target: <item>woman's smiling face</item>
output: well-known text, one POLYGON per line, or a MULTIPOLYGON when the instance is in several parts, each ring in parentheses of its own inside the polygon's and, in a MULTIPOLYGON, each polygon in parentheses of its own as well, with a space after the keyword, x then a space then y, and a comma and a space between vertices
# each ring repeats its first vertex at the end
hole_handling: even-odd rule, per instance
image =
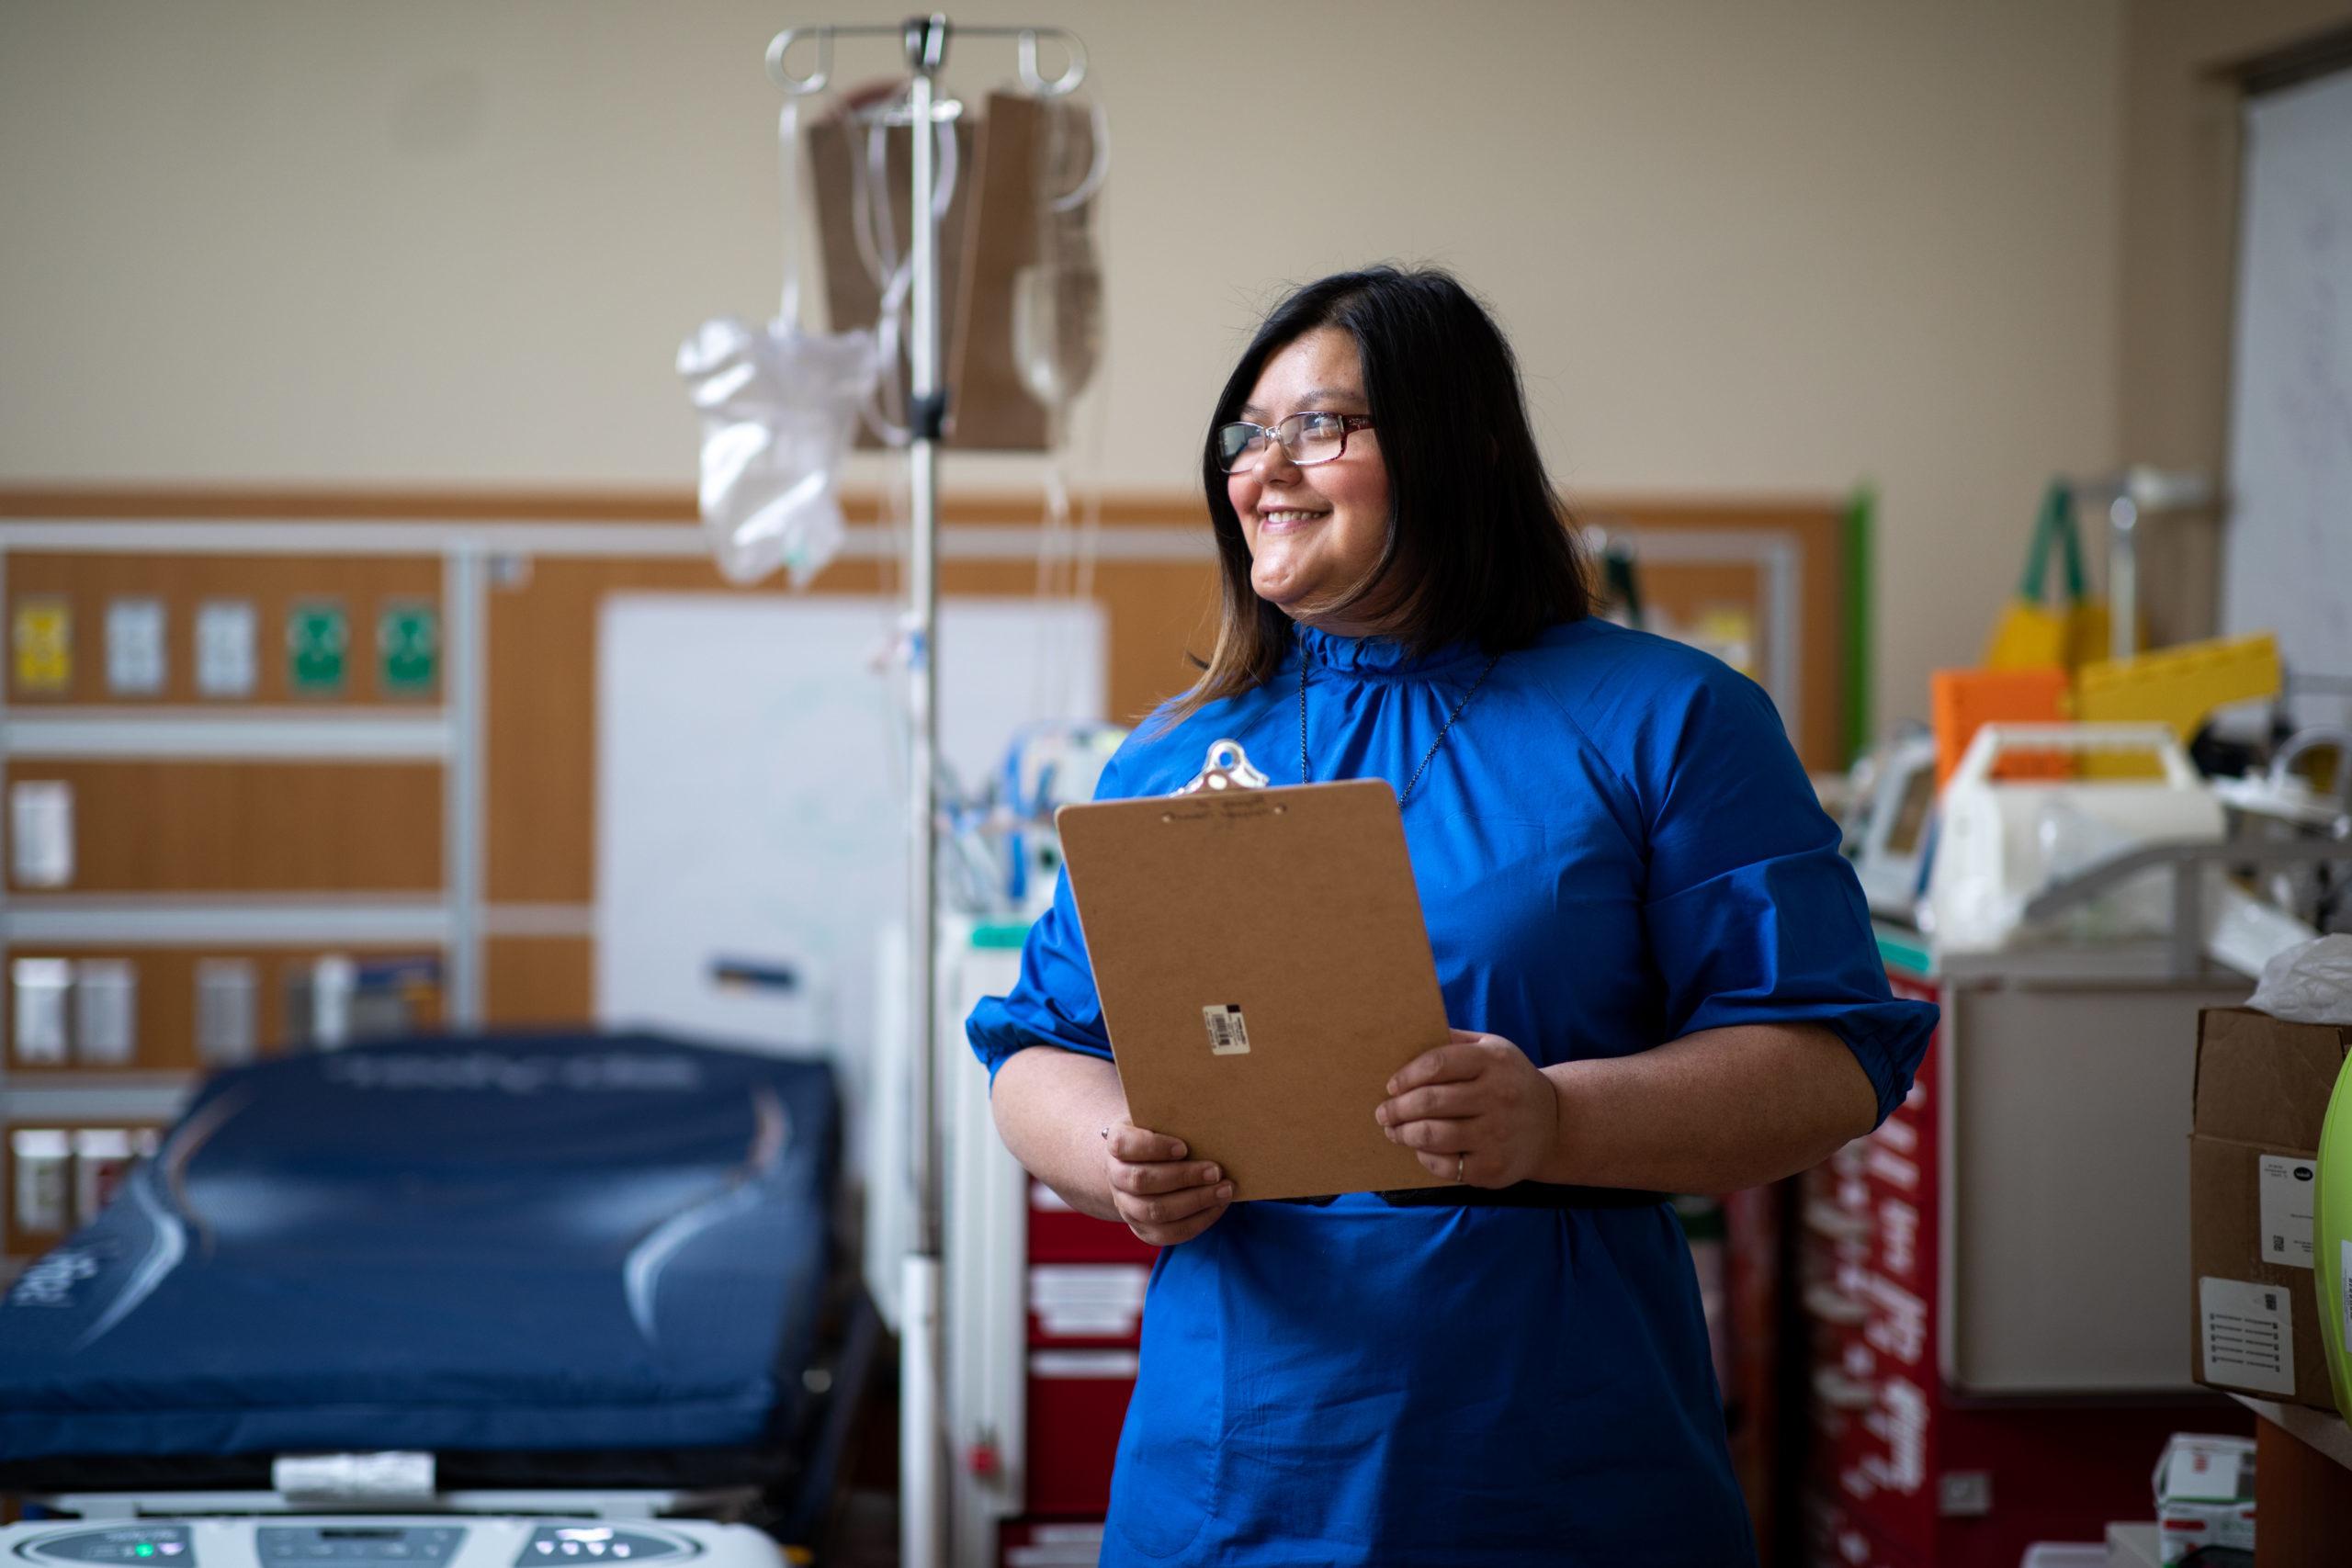
MULTIPOLYGON (((1388 535, 1389 481, 1374 429, 1350 433, 1340 458, 1301 468, 1272 440, 1242 469, 1227 476, 1228 495, 1250 550, 1252 589, 1297 622, 1343 635, 1363 635, 1377 626, 1377 609, 1369 603, 1341 604, 1379 565, 1388 535)), ((1368 414, 1359 351, 1351 334, 1328 326, 1305 333, 1270 355, 1238 418, 1271 428, 1293 413, 1368 414)))

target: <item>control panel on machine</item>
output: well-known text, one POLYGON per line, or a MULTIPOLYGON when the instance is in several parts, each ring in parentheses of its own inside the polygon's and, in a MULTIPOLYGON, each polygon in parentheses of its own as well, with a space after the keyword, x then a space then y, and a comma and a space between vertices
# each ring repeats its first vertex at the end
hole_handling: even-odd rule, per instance
POLYGON ((421 1568, 436 1568, 447 1563, 466 1533, 462 1526, 306 1525, 261 1525, 255 1530, 257 1553, 265 1568, 295 1568, 299 1565, 331 1562, 413 1562, 421 1568))
POLYGON ((650 1534, 599 1525, 544 1526, 534 1531, 516 1565, 535 1563, 577 1563, 586 1560, 628 1560, 632 1563, 686 1555, 681 1544, 650 1534))
POLYGON ((40 1540, 34 1553, 40 1557, 62 1562, 169 1565, 179 1568, 193 1562, 189 1529, 183 1525, 127 1525, 114 1528, 93 1529, 61 1536, 50 1536, 40 1540))
POLYGON ((585 1568, 588 1562, 661 1563, 712 1552, 715 1568, 782 1568, 774 1542, 744 1527, 691 1523, 660 1527, 606 1525, 588 1519, 363 1520, 311 1519, 277 1522, 248 1517, 200 1521, 74 1526, 38 1521, 0 1528, 0 1554, 37 1563, 121 1565, 125 1568, 585 1568))

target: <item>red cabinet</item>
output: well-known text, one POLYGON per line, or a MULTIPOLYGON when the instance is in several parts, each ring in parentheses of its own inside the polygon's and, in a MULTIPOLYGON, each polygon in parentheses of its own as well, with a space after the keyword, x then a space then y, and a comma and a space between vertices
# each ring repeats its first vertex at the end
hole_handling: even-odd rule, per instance
POLYGON ((1031 1559, 1036 1548, 1075 1540, 1067 1529, 1055 1532, 1043 1520, 1075 1527, 1105 1515, 1117 1441, 1136 1376, 1144 1293, 1156 1251, 1125 1227, 1075 1213, 1041 1183, 1030 1184, 1027 1235, 1026 1519, 1004 1526, 1001 1540, 1009 1562, 1018 1541, 1031 1559))
POLYGON ((1106 1512, 1117 1441, 1134 1385, 1137 1358, 1132 1349, 1085 1350, 1039 1349, 1030 1352, 1028 1383, 1027 1508, 1034 1516, 1100 1517, 1106 1512))
MULTIPOLYGON (((1871 1137, 1857 1141, 1803 1179, 1802 1291, 1811 1345, 1812 1445, 1806 1479, 1809 1551, 1816 1568, 2014 1568, 2033 1541, 2101 1541, 2106 1523, 2151 1516, 2150 1472, 2172 1430, 2238 1430, 2243 1425, 2220 1401, 2137 1402, 1973 1400, 1940 1377, 1938 1334, 1942 1295, 1942 1227, 1953 1220, 1945 1200, 1939 1066, 1946 1041, 1939 1031, 1905 1101, 1871 1137)), ((1890 974, 1896 995, 1938 1001, 1936 988, 1915 975, 1890 974)))

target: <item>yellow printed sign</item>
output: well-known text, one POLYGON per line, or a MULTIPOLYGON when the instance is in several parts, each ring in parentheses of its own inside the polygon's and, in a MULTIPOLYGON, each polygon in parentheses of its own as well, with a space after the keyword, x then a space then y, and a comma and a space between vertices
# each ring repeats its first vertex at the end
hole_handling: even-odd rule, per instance
POLYGON ((69 689, 72 672, 71 610, 63 600, 43 599, 19 602, 14 615, 15 686, 20 694, 60 694, 69 689))

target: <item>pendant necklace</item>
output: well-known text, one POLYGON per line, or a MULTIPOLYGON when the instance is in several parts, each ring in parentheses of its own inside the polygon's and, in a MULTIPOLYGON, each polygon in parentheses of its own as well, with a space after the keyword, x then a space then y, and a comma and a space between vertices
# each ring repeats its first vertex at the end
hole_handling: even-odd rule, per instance
MULTIPOLYGON (((1430 747, 1421 758, 1398 799, 1400 812, 1460 715, 1498 661, 1500 656, 1498 652, 1490 658, 1476 678, 1454 705, 1430 747)), ((1306 693, 1308 656, 1303 645, 1300 649, 1301 671, 1298 693, 1300 774, 1302 784, 1310 782, 1308 764, 1306 693)))

